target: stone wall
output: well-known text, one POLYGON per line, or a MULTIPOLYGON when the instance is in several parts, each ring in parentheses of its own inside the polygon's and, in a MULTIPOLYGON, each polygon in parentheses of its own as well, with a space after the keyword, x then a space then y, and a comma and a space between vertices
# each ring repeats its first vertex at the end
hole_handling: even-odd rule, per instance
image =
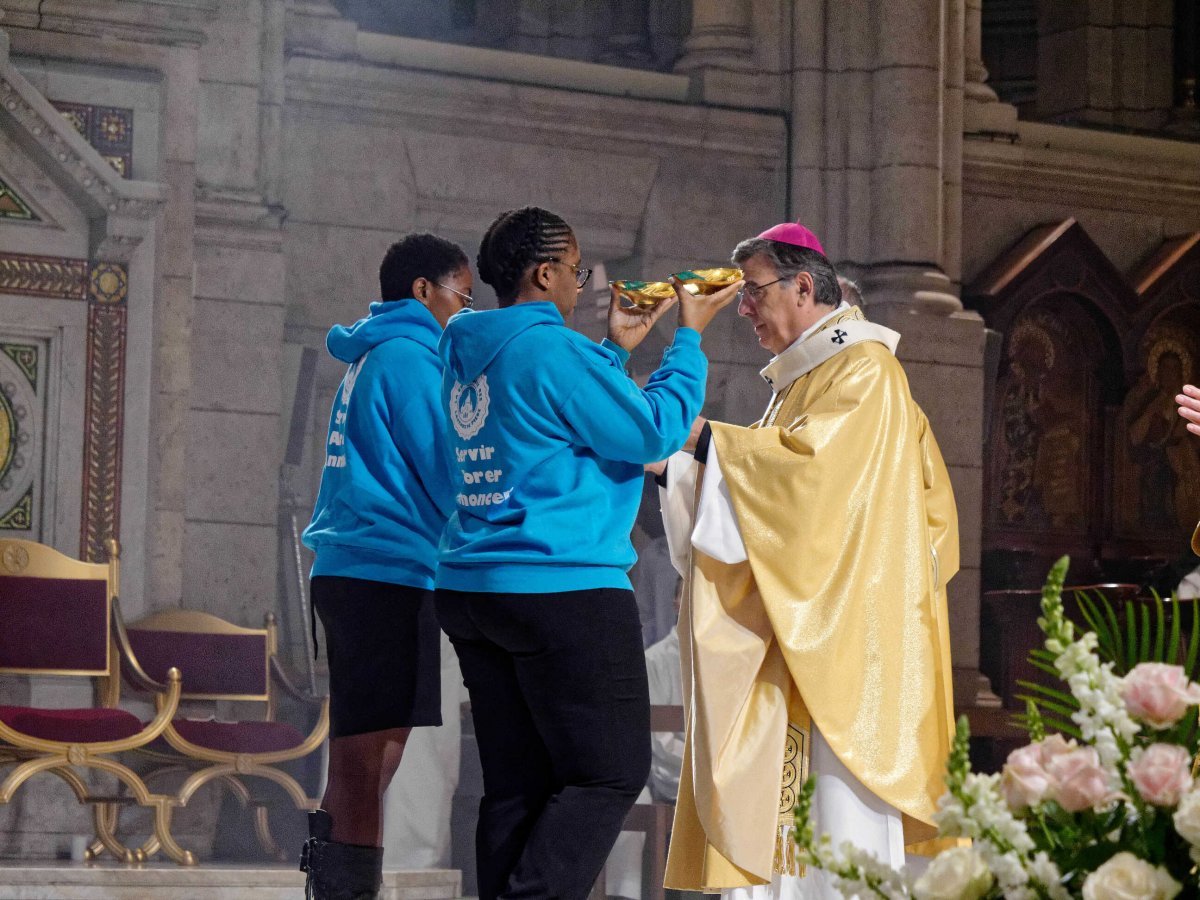
MULTIPOLYGON (((982 321, 957 300, 961 286, 1035 225, 1075 216, 1120 269, 1129 270, 1170 237, 1200 228, 1200 167, 1195 145, 1026 123, 988 89, 981 57, 980 0, 845 0, 695 0, 671 59, 647 58, 638 21, 669 43, 681 5, 665 1, 604 4, 613 26, 607 42, 576 1, 513 0, 514 27, 494 41, 452 32, 414 36, 368 33, 324 0, 0 0, 15 70, 42 100, 133 111, 127 177, 86 175, 57 157, 33 122, 0 112, 0 174, 40 216, 39 223, 0 218, 0 256, 40 255, 70 262, 118 261, 127 277, 119 536, 126 547, 122 599, 129 616, 166 605, 202 608, 249 626, 279 608, 293 659, 299 664, 302 621, 279 590, 279 474, 300 349, 320 346, 330 324, 358 319, 376 293, 376 271, 385 248, 406 230, 433 230, 457 241, 474 257, 480 234, 499 210, 534 202, 558 211, 576 228, 587 265, 603 264, 608 277, 659 277, 685 266, 722 263, 736 241, 788 217, 814 227, 839 268, 863 281, 869 316, 902 332, 900 356, 944 450, 959 501, 963 567, 950 592, 959 703, 989 702, 977 673, 984 335, 982 321), (129 208, 110 216, 92 195, 109 183, 129 208), (440 34, 467 44, 431 43, 440 34)), ((46 538, 68 553, 80 552, 84 418, 86 302, 46 295, 35 309, 0 281, 0 339, 17 326, 62 340, 57 430, 46 428, 46 538)), ((728 311, 704 339, 713 364, 707 415, 748 423, 763 406, 762 353, 736 315, 728 311)), ((1118 101, 1072 100, 1057 111, 1088 121, 1141 126, 1159 105, 1157 75, 1128 61, 1154 56, 1140 44, 1126 53, 1118 101)), ((75 826, 51 789, 7 810, 5 854, 51 853, 75 826), (64 821, 34 814, 54 805, 64 821)), ((292 478, 303 506, 316 492, 327 408, 342 368, 321 354, 304 465, 292 478)), ((1159 41, 1159 21, 1094 23, 1081 3, 1076 18, 1042 29, 1093 46, 1102 23, 1112 41, 1159 41)), ((575 326, 599 337, 598 308, 583 306, 575 326)), ((78 136, 63 139, 92 166, 107 163, 78 136)), ((648 372, 665 332, 638 353, 634 370, 648 372)), ((17 698, 65 696, 52 684, 16 689, 17 698)), ((1080 77, 1110 58, 1088 52, 1080 77)))

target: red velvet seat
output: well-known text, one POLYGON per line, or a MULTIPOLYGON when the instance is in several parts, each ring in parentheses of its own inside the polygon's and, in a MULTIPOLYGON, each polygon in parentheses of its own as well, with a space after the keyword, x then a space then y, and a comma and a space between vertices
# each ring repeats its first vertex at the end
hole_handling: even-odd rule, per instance
POLYGON ((163 731, 162 739, 146 749, 161 764, 146 775, 147 782, 191 771, 174 793, 175 804, 185 807, 198 788, 214 781, 233 791, 244 804, 255 805, 256 826, 262 847, 278 858, 286 858, 269 833, 266 804, 271 794, 258 796, 252 787, 258 779, 273 781, 287 792, 298 809, 316 809, 320 801, 309 797, 295 777, 284 768, 287 763, 301 759, 319 748, 328 733, 328 698, 315 698, 291 684, 277 657, 274 617, 261 629, 242 627, 201 611, 176 609, 159 612, 117 631, 126 674, 135 682, 158 681, 173 667, 183 672, 182 698, 192 701, 222 701, 221 717, 230 716, 229 707, 236 709, 237 721, 175 717, 163 731), (289 723, 275 720, 280 690, 299 701, 321 707, 317 721, 307 736, 289 723))
POLYGON ((118 619, 119 548, 115 540, 107 543, 110 559, 106 564, 74 560, 43 544, 15 539, 0 539, 0 674, 93 681, 99 699, 95 707, 53 708, 9 705, 0 707, 0 767, 13 767, 0 782, 0 803, 9 802, 19 787, 29 778, 48 771, 71 787, 80 802, 97 805, 93 821, 97 840, 90 854, 107 851, 123 862, 142 862, 147 857, 143 849, 132 849, 119 842, 108 824, 107 810, 112 804, 111 792, 96 797, 80 771, 106 771, 127 788, 131 799, 154 812, 154 847, 162 846, 178 863, 194 863, 194 858, 176 845, 169 834, 170 797, 151 793, 140 776, 117 759, 119 753, 143 747, 162 734, 177 710, 180 693, 179 671, 170 668, 160 683, 145 686, 155 695, 157 713, 149 723, 119 708, 119 658, 113 650, 113 625, 118 619))
POLYGON ((288 723, 263 721, 224 722, 204 720, 178 719, 173 723, 176 732, 188 742, 207 749, 230 753, 264 753, 294 750, 304 743, 305 735, 288 723))
POLYGON ((104 708, 46 709, 28 707, 0 706, 0 721, 17 731, 37 739, 68 743, 96 743, 122 740, 138 734, 145 726, 136 716, 124 710, 104 708))

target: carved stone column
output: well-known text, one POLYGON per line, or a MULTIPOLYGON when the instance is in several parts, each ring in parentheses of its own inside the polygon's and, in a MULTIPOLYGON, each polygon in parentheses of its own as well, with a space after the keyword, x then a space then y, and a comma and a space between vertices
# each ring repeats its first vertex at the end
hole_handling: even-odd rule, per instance
POLYGON ((753 68, 752 47, 751 9, 749 0, 693 0, 692 29, 684 44, 684 53, 675 66, 677 72, 692 72, 708 68, 747 70, 753 68))
POLYGON ((964 46, 965 60, 964 107, 964 133, 969 134, 1001 134, 1015 137, 1017 130, 1017 109, 1009 104, 1001 103, 996 93, 987 84, 988 72, 982 60, 982 10, 983 0, 965 0, 964 46))
MULTIPOLYGON (((943 6, 963 0, 944 0, 940 3, 909 1, 884 4, 879 11, 877 52, 871 76, 870 144, 866 151, 871 171, 867 195, 870 211, 867 252, 858 257, 871 263, 863 278, 863 290, 873 308, 890 303, 905 309, 944 316, 962 309, 957 288, 947 273, 944 205, 946 157, 944 142, 946 131, 948 61, 930 55, 929 48, 942 46, 943 6)), ((955 42, 957 52, 961 54, 961 43, 955 42)))

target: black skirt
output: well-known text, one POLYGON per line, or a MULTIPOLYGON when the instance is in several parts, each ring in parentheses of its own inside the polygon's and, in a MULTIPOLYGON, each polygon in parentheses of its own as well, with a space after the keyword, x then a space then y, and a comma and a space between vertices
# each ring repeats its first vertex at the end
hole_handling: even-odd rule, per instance
POLYGON ((331 738, 404 727, 441 725, 440 670, 440 639, 431 590, 340 576, 316 576, 311 579, 311 600, 324 628, 330 675, 331 738))

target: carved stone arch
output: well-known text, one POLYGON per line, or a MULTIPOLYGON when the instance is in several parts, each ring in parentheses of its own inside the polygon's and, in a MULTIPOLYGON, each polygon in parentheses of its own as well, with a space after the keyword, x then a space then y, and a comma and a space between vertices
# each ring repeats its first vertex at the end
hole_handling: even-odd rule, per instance
MULTIPOLYGON (((84 396, 79 408, 58 405, 79 402, 69 395, 67 378, 62 389, 40 398, 47 417, 61 423, 63 444, 74 441, 83 447, 58 456, 59 465, 43 483, 57 497, 72 493, 68 509, 79 503, 79 555, 91 560, 106 558, 105 540, 119 535, 126 382, 126 335, 131 283, 130 260, 143 240, 151 234, 168 193, 162 185, 123 179, 16 68, 9 57, 8 35, 0 30, 0 131, 82 214, 75 227, 86 231, 86 239, 74 244, 85 256, 48 256, 0 252, 0 286, 6 330, 29 337, 0 346, 18 374, 25 373, 30 391, 47 382, 45 359, 68 360, 84 396)), ((67 552, 75 552, 71 535, 55 531, 54 542, 67 552)), ((138 308, 149 314, 152 297, 139 295, 138 308)), ((5 229, 22 228, 20 222, 5 221, 5 229)), ((19 515, 8 526, 22 522, 19 515)))

